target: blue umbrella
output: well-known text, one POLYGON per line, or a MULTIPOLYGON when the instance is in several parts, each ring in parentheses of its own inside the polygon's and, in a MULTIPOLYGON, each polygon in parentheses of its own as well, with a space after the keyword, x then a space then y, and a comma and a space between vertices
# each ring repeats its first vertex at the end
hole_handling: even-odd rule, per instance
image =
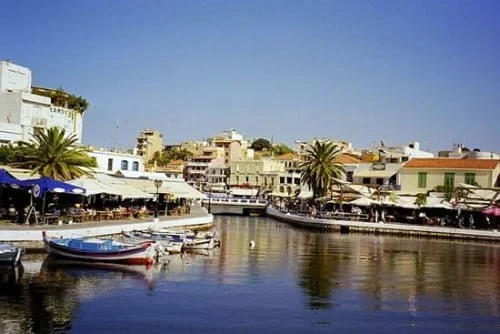
POLYGON ((22 185, 25 187, 32 187, 34 197, 40 197, 44 195, 48 192, 64 193, 77 194, 81 194, 85 193, 85 189, 75 186, 71 184, 58 181, 47 177, 43 177, 39 179, 30 179, 22 181, 22 185))
POLYGON ((15 187, 19 187, 22 186, 23 181, 20 180, 16 178, 7 171, 4 169, 0 169, 0 184, 7 184, 15 187))
POLYGON ((43 197, 42 206, 42 216, 45 211, 45 201, 47 192, 63 193, 78 194, 85 194, 85 189, 47 177, 43 177, 39 179, 29 179, 22 182, 24 187, 29 187, 33 190, 31 193, 33 197, 38 198, 43 197))

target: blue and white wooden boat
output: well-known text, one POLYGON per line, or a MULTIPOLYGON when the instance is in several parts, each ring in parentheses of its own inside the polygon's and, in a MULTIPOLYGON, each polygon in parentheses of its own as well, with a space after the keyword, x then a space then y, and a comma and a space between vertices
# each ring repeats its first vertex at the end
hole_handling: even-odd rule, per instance
POLYGON ((23 255, 24 251, 22 248, 16 247, 6 244, 0 243, 0 264, 11 264, 15 265, 19 263, 20 263, 22 255, 23 255))
POLYGON ((152 240, 147 240, 137 244, 128 244, 119 242, 109 239, 85 238, 79 238, 49 239, 43 231, 43 238, 46 250, 49 254, 64 258, 83 261, 116 263, 131 264, 152 264, 157 253, 157 249, 158 245, 152 240))

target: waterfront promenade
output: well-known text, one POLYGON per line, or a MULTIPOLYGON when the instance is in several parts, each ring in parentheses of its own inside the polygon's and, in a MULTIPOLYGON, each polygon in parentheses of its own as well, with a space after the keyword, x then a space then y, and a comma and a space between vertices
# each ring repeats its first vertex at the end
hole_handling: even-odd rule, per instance
POLYGON ((150 227, 159 228, 187 227, 191 228, 196 227, 205 227, 210 226, 213 222, 213 216, 200 210, 191 214, 180 216, 162 216, 156 221, 151 217, 145 219, 123 220, 118 220, 98 222, 78 223, 59 225, 44 225, 28 226, 10 225, 0 227, 0 242, 5 242, 14 243, 30 250, 43 249, 42 232, 46 231, 48 237, 64 238, 69 237, 94 237, 120 234, 124 230, 139 230, 146 229, 150 227))
POLYGON ((312 229, 317 229, 331 231, 339 231, 342 233, 348 233, 352 232, 382 234, 407 236, 426 237, 469 240, 477 241, 500 242, 500 232, 493 230, 485 230, 465 229, 435 226, 430 226, 395 223, 380 223, 317 218, 282 212, 270 206, 266 210, 266 214, 271 218, 297 226, 312 229))

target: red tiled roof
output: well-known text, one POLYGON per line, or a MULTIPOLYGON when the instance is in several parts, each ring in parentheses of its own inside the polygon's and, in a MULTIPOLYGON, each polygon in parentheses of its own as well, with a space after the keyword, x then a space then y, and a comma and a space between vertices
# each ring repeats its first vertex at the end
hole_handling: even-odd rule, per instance
POLYGON ((339 162, 345 164, 357 164, 361 162, 361 160, 353 156, 346 154, 341 154, 337 160, 339 162))
POLYGON ((428 168, 451 169, 495 169, 500 162, 500 160, 484 159, 464 159, 442 158, 413 158, 405 164, 403 168, 428 168))

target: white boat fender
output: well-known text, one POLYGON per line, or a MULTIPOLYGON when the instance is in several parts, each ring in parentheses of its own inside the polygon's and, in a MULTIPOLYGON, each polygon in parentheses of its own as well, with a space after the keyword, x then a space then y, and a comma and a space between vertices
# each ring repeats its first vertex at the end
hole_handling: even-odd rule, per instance
POLYGON ((249 244, 250 249, 254 249, 255 248, 255 244, 254 240, 251 240, 249 244))

